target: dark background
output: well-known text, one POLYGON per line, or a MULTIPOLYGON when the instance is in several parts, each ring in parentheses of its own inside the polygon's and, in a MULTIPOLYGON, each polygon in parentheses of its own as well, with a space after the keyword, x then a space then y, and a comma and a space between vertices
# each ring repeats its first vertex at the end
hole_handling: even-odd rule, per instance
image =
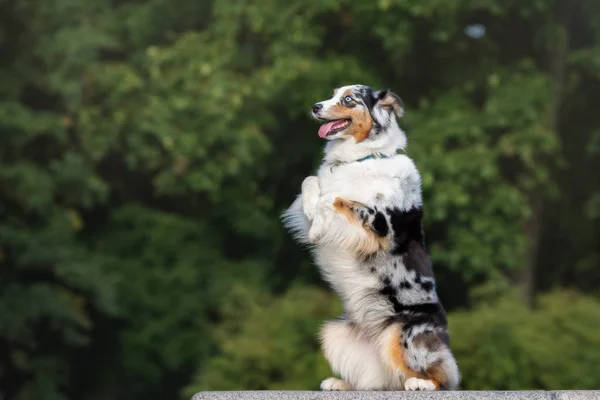
POLYGON ((391 88, 405 100, 406 116, 401 122, 409 137, 408 151, 423 176, 426 238, 433 258, 442 300, 449 312, 452 344, 468 389, 600 389, 600 2, 596 0, 385 0, 370 1, 207 0, 0 0, 0 399, 188 399, 194 391, 245 389, 314 389, 331 374, 318 349, 316 334, 321 322, 340 313, 339 301, 323 284, 306 251, 295 244, 281 226, 278 214, 293 201, 302 181, 319 163, 323 143, 317 136, 318 125, 308 117, 311 103, 328 97, 334 87, 355 83, 391 88))

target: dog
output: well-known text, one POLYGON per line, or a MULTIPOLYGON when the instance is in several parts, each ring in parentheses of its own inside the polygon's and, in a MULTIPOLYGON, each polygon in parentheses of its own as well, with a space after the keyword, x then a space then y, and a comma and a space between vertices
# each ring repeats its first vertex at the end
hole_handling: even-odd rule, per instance
POLYGON ((407 137, 396 121, 404 115, 404 106, 400 97, 388 89, 376 90, 364 85, 351 85, 335 89, 332 98, 312 105, 312 116, 323 123, 318 132, 319 137, 327 140, 323 161, 316 176, 309 176, 302 183, 301 192, 292 204, 282 215, 284 225, 299 243, 309 245, 322 275, 342 299, 345 313, 338 318, 325 323, 320 334, 322 349, 334 373, 339 374, 342 379, 328 378, 321 383, 321 390, 456 390, 461 378, 456 361, 451 351, 445 311, 438 298, 431 262, 426 249, 422 225, 423 213, 420 175, 413 161, 401 152, 406 147, 407 137))

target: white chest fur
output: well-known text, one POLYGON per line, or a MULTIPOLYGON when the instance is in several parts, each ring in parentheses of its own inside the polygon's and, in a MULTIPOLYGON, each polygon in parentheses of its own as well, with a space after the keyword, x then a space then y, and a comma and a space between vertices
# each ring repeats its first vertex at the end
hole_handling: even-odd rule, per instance
POLYGON ((356 162, 331 166, 326 164, 322 165, 318 172, 321 195, 335 194, 348 200, 356 201, 371 206, 382 204, 389 206, 394 206, 404 209, 421 205, 420 184, 420 178, 417 170, 411 159, 404 155, 398 155, 383 159, 371 159, 360 162, 356 162))

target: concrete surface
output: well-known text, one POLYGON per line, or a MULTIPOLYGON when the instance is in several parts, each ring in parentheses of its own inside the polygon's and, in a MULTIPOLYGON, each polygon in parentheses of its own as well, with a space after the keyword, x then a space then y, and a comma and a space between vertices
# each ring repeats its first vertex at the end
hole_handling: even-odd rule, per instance
POLYGON ((530 400, 600 400, 600 390, 592 391, 451 391, 429 392, 334 392, 308 391, 249 391, 227 392, 200 392, 193 396, 192 400, 324 400, 480 400, 517 400, 521 399, 530 400))

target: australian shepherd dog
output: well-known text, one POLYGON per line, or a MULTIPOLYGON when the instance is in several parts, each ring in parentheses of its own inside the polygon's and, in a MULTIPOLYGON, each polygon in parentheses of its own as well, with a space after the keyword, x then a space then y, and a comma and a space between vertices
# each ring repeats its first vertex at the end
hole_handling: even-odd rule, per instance
POLYGON ((430 259, 426 250, 422 225, 423 212, 419 173, 412 160, 399 152, 405 148, 407 139, 396 120, 404 115, 404 107, 400 98, 390 90, 375 90, 365 85, 350 85, 334 90, 332 98, 312 105, 312 116, 323 123, 317 134, 327 141, 322 162, 316 176, 309 176, 303 181, 300 194, 283 215, 284 225, 293 233, 296 240, 311 247, 320 272, 342 299, 345 313, 338 318, 325 323, 321 332, 322 349, 334 372, 342 378, 326 378, 321 384, 321 390, 455 390, 459 384, 460 374, 450 347, 446 316, 436 292, 436 285, 430 259))

